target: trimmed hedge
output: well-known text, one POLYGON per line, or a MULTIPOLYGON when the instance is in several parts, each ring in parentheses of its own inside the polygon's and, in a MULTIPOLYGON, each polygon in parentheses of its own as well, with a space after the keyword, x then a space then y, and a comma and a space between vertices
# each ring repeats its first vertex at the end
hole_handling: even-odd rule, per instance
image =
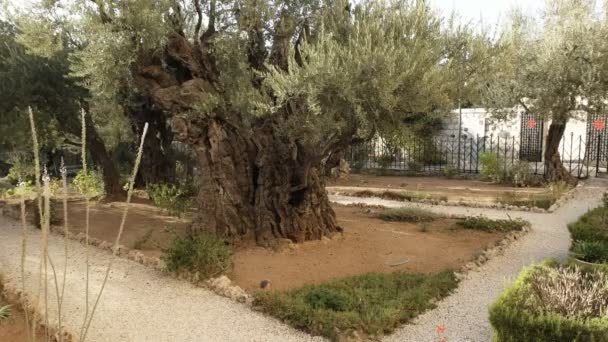
POLYGON ((599 207, 589 211, 582 216, 581 216, 579 220, 573 223, 568 226, 573 240, 580 241, 600 241, 608 244, 608 207, 599 207))
POLYGON ((539 306, 538 300, 530 290, 529 282, 534 273, 540 269, 540 265, 533 265, 523 270, 518 277, 513 285, 505 290, 490 308, 490 319, 493 329, 493 341, 509 342, 534 341, 570 342, 574 341, 583 342, 608 342, 608 317, 585 319, 568 318, 560 315, 548 312, 536 313, 526 309, 539 306))

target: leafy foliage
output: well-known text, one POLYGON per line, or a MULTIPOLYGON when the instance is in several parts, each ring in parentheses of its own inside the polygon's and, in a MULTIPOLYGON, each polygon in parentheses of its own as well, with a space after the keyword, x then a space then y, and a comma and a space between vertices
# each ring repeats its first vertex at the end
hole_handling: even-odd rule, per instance
POLYGON ((1 307, 0 308, 0 322, 1 322, 10 318, 11 314, 11 305, 6 305, 1 307))
POLYGON ((207 279, 218 275, 228 270, 232 263, 231 259, 232 253, 230 248, 225 242, 214 237, 206 233, 202 233, 195 236, 176 237, 171 247, 163 251, 162 259, 166 264, 168 270, 172 272, 191 272, 197 274, 200 280, 207 279))
POLYGON ((495 340, 504 341, 602 341, 608 334, 608 318, 606 314, 608 299, 608 288, 604 287, 608 280, 606 273, 597 270, 583 271, 576 268, 571 269, 558 266, 534 265, 523 270, 513 285, 504 291, 499 298, 490 308, 490 321, 493 328, 495 340))
POLYGON ((428 222, 433 221, 440 216, 428 210, 418 208, 408 207, 401 207, 403 208, 386 209, 377 214, 377 217, 385 221, 410 222, 428 222))
POLYGON ((571 248, 571 253, 578 259, 593 263, 603 263, 608 264, 608 207, 602 206, 589 211, 578 219, 579 220, 569 225, 568 228, 571 234, 573 241, 571 248))
POLYGON ((593 263, 608 263, 608 244, 603 242, 595 241, 583 241, 574 241, 570 251, 577 258, 581 260, 593 263))
POLYGON ((484 152, 479 154, 479 161, 481 165, 480 171, 480 175, 482 179, 498 183, 504 181, 506 177, 506 170, 504 170, 504 163, 500 157, 496 153, 488 152, 484 152))
POLYGON ((329 337, 336 341, 340 333, 347 333, 351 331, 361 331, 369 335, 378 335, 391 332, 400 324, 407 322, 426 310, 433 308, 436 301, 450 294, 457 285, 457 280, 453 272, 445 271, 440 273, 429 275, 398 273, 372 273, 336 280, 323 284, 307 286, 303 288, 287 291, 259 292, 255 294, 254 307, 259 310, 282 320, 296 328, 329 337))
POLYGON ((469 217, 462 219, 457 222, 457 225, 466 229, 472 229, 484 231, 489 232, 504 232, 519 231, 529 224, 525 221, 517 219, 515 220, 495 220, 489 219, 483 216, 476 216, 474 217, 469 217))
POLYGON ((150 184, 147 188, 148 195, 155 205, 168 211, 170 215, 174 215, 181 217, 189 208, 191 204, 191 194, 180 186, 172 184, 150 184))
POLYGON ((104 189, 103 180, 101 176, 98 172, 92 171, 85 173, 83 169, 77 174, 72 183, 76 188, 81 195, 91 198, 100 196, 104 194, 104 189))

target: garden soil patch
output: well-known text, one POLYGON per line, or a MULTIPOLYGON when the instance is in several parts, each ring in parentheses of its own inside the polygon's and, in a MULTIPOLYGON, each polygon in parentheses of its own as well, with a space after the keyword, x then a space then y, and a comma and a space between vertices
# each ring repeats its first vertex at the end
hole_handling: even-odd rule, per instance
MULTIPOLYGON (((229 275, 238 285, 249 291, 258 290, 261 280, 270 280, 272 289, 287 289, 313 283, 318 283, 337 278, 370 272, 392 272, 396 271, 432 273, 448 268, 457 269, 475 258, 486 248, 500 240, 505 235, 497 233, 488 233, 454 228, 455 219, 441 219, 425 224, 398 222, 386 222, 374 217, 380 210, 335 205, 339 225, 344 228, 344 233, 335 235, 330 239, 299 244, 285 244, 280 251, 253 246, 242 246, 236 249, 233 260, 235 265, 229 275)), ((168 248, 175 236, 186 234, 188 220, 167 216, 159 209, 148 203, 132 204, 121 243, 127 247, 141 250, 147 256, 161 256, 163 248, 168 248)), ((91 202, 90 237, 113 242, 119 225, 124 204, 91 202)), ((69 222, 71 233, 84 232, 85 218, 85 201, 70 202, 69 211, 69 222)))
POLYGON ((257 247, 238 249, 234 257, 234 269, 230 277, 241 287, 250 291, 258 289, 261 280, 270 280, 272 289, 287 289, 300 287, 307 284, 316 284, 343 277, 372 272, 391 272, 434 273, 450 268, 455 270, 477 257, 483 250, 499 241, 505 235, 500 233, 490 233, 454 228, 455 219, 441 219, 428 223, 425 232, 421 231, 421 223, 385 222, 374 217, 378 209, 369 210, 365 208, 334 206, 339 224, 344 228, 344 233, 335 235, 332 239, 307 242, 297 245, 287 245, 281 252, 257 247))
POLYGON ((374 191, 380 191, 384 190, 408 192, 422 194, 427 194, 437 199, 441 198, 453 202, 476 203, 494 203, 507 193, 516 194, 519 199, 545 198, 551 194, 546 188, 541 187, 519 188, 484 182, 478 180, 450 179, 435 177, 380 176, 356 174, 351 174, 348 178, 330 180, 327 185, 329 192, 354 192, 368 189, 374 191))

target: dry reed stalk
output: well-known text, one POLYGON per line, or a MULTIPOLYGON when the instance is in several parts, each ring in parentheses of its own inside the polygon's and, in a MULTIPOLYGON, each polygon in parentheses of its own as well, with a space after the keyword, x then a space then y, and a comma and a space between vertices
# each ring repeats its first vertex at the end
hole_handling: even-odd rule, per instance
MULTIPOLYGON (((81 327, 80 336, 82 336, 85 329, 87 320, 88 320, 89 310, 90 269, 89 248, 89 239, 90 217, 90 200, 87 192, 85 195, 85 263, 86 267, 85 286, 85 316, 81 327)), ((86 114, 83 108, 81 111, 81 156, 83 172, 85 180, 88 176, 86 154, 86 114)))
MULTIPOLYGON (((25 262, 26 258, 27 246, 27 224, 26 219, 25 196, 25 183, 19 182, 19 187, 23 187, 20 191, 20 208, 21 214, 22 236, 22 245, 21 262, 20 266, 21 270, 22 294, 25 294, 26 290, 25 262)), ((22 305, 24 314, 26 330, 26 336, 28 341, 31 340, 30 332, 30 322, 29 318, 28 309, 25 302, 25 298, 23 295, 22 300, 22 305)))
MULTIPOLYGON (((41 185, 40 181, 41 177, 39 151, 39 147, 36 130, 33 112, 30 106, 28 108, 29 118, 32 136, 34 160, 35 178, 36 194, 38 206, 39 221, 42 221, 43 214, 43 210, 41 194, 41 185)), ((36 306, 38 306, 40 299, 40 294, 42 287, 42 283, 43 259, 46 260, 46 255, 41 251, 38 279, 38 286, 36 298, 36 306)), ((36 342, 36 310, 33 314, 32 325, 32 341, 36 342)), ((44 242, 40 245, 44 246, 44 242)))
POLYGON ((134 183, 138 172, 143 152, 143 147, 148 128, 148 123, 145 123, 144 129, 142 134, 137 156, 129 182, 126 204, 125 208, 124 208, 118 233, 115 240, 111 259, 106 269, 105 276, 91 312, 91 315, 88 321, 81 337, 80 342, 84 342, 96 309, 107 283, 111 269, 118 253, 121 238, 124 228, 129 209, 134 187, 134 183))

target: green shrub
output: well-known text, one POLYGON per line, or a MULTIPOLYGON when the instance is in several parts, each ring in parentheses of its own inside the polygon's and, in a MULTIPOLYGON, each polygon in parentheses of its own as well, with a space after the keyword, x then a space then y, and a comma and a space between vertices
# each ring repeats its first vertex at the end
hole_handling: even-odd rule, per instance
POLYGON ((537 208, 548 209, 555 203, 557 199, 551 197, 544 197, 522 198, 522 194, 518 193, 514 191, 503 191, 496 200, 499 203, 516 206, 522 206, 532 208, 536 207, 537 208))
POLYGON ((443 168, 442 171, 443 176, 449 179, 451 179, 458 174, 458 171, 454 165, 450 163, 443 168))
POLYGON ((495 182, 501 182, 505 180, 504 163, 502 159, 495 153, 487 152, 482 152, 479 156, 479 160, 481 165, 480 172, 480 177, 485 180, 495 182))
POLYGON ((513 220, 494 220, 487 218, 483 216, 476 216, 474 217, 469 217, 462 219, 457 222, 457 225, 466 229, 471 229, 484 231, 489 232, 502 232, 519 231, 523 229, 528 223, 525 221, 519 219, 513 220))
POLYGON ((200 280, 207 279, 218 275, 228 270, 231 265, 232 252, 229 246, 223 241, 216 238, 208 233, 201 233, 195 236, 178 237, 174 239, 171 247, 163 251, 162 259, 166 264, 167 269, 172 272, 188 272, 197 273, 200 280))
POLYGON ((582 271, 576 268, 552 267, 545 265, 533 265, 523 270, 513 285, 505 290, 490 308, 490 319, 493 329, 493 340, 509 342, 530 341, 553 341, 557 342, 584 341, 608 341, 608 316, 606 312, 608 304, 608 290, 605 286, 608 276, 600 271, 582 271))
POLYGON ((147 189, 148 195, 155 205, 168 211, 169 215, 174 215, 180 217, 188 210, 191 204, 191 195, 179 186, 171 184, 150 184, 147 189))
POLYGON ((418 208, 404 207, 401 208, 387 209, 377 214, 377 217, 385 221, 400 222, 429 222, 436 219, 440 216, 428 210, 418 208))
POLYGON ((453 272, 445 271, 431 275, 396 273, 372 273, 335 280, 324 284, 306 286, 302 288, 288 291, 266 291, 255 293, 254 308, 282 320, 294 327, 315 334, 319 334, 336 340, 341 332, 359 331, 369 335, 378 335, 391 332, 401 324, 409 321, 421 313, 434 307, 436 301, 450 294, 457 285, 457 280, 453 272))
POLYGON ((383 155, 377 158, 377 162, 380 167, 380 168, 385 169, 389 168, 392 165, 395 160, 394 156, 390 155, 383 155))
POLYGON ((16 183, 20 181, 33 181, 35 177, 35 168, 34 163, 32 157, 26 154, 16 153, 15 154, 11 154, 8 161, 11 166, 8 173, 7 177, 10 182, 16 183))
POLYGON ((570 232, 573 240, 578 241, 593 241, 605 243, 608 243, 608 208, 604 207, 599 207, 589 211, 579 218, 579 220, 573 223, 568 226, 570 232))
POLYGON ((524 187, 529 186, 535 183, 534 180, 534 176, 531 168, 528 162, 522 161, 517 161, 514 165, 513 164, 508 172, 508 176, 512 184, 513 185, 519 187, 524 187))
POLYGON ((84 196, 90 198, 100 196, 104 194, 104 185, 102 177, 100 173, 94 171, 90 171, 85 175, 84 170, 80 170, 74 179, 72 183, 76 188, 79 193, 84 196))
POLYGON ((578 259, 589 262, 594 263, 608 263, 608 244, 606 243, 595 241, 574 241, 571 249, 571 253, 578 259))

